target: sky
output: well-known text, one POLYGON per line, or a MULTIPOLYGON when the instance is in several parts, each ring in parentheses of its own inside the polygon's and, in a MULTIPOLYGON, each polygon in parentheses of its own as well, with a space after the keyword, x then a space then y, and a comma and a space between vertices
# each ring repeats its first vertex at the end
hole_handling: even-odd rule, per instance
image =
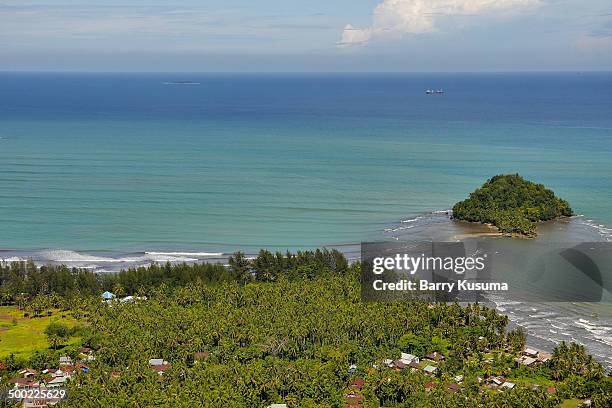
POLYGON ((612 0, 203 0, 0 0, 0 70, 120 71, 251 72, 359 72, 612 70, 612 0))

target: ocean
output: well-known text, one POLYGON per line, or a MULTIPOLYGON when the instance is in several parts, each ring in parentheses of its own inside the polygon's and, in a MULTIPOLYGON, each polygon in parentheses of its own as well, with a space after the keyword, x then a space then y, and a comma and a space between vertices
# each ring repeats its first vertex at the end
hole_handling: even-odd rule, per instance
MULTIPOLYGON (((612 240, 612 73, 318 74, 182 74, 12 73, 0 73, 0 246, 0 258, 7 260, 33 259, 39 263, 61 263, 104 271, 151 262, 217 260, 238 249, 253 254, 260 248, 287 250, 334 246, 355 254, 359 241, 419 237, 410 220, 448 230, 451 221, 434 213, 447 210, 494 174, 515 173, 544 184, 569 201, 579 217, 573 219, 571 230, 590 231, 593 240, 612 240), (425 89, 444 89, 444 95, 425 95, 425 89)), ((563 338, 579 340, 612 366, 612 324, 603 305, 571 305, 556 314, 576 331, 556 329, 530 309, 512 311, 533 326, 529 331, 553 341, 563 338)), ((507 311, 513 305, 497 305, 507 311)), ((584 235, 568 232, 570 238, 584 235)))

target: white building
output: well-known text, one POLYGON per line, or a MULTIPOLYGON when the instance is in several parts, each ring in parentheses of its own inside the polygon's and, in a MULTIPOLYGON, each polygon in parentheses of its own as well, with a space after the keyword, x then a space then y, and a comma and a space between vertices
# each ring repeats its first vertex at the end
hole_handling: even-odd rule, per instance
POLYGON ((411 354, 405 353, 401 353, 401 355, 400 359, 404 364, 408 365, 412 362, 420 363, 419 362, 419 358, 416 356, 411 354))
POLYGON ((531 348, 525 348, 523 352, 523 354, 530 357, 537 358, 538 356, 539 351, 531 348))
POLYGON ((431 366, 432 365, 427 365, 427 366, 423 368, 423 370, 426 374, 430 375, 434 375, 437 371, 438 370, 437 367, 431 366))

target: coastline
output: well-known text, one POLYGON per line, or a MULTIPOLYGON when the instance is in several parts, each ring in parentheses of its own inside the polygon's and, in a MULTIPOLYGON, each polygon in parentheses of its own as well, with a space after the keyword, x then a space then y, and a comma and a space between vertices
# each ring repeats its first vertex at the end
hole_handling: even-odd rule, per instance
MULTIPOLYGON (((527 329, 530 344, 540 349, 549 351, 561 341, 574 341, 585 345, 594 356, 600 360, 608 370, 612 370, 612 305, 594 303, 574 303, 550 304, 543 302, 509 302, 503 299, 490 299, 488 305, 509 317, 512 326, 519 325, 527 329)), ((64 250, 40 250, 36 251, 0 250, 0 259, 15 261, 32 259, 37 265, 60 264, 87 269, 102 273, 111 273, 125 268, 149 265, 153 263, 188 263, 205 262, 226 264, 231 252, 172 250, 159 250, 123 252, 111 251, 94 251, 84 252, 64 250)), ((404 219, 381 232, 381 239, 392 240, 454 241, 468 239, 503 239, 507 237, 488 226, 451 220, 448 211, 435 211, 404 219)), ((534 239, 518 241, 523 242, 551 239, 565 242, 612 241, 612 230, 606 226, 582 216, 575 216, 570 218, 547 222, 539 226, 541 233, 534 239)), ((325 246, 330 249, 334 248, 344 253, 350 261, 360 258, 360 247, 358 243, 325 246)), ((251 257, 257 254, 247 252, 246 256, 251 257)))
MULTIPOLYGON (((145 266, 154 263, 163 263, 226 262, 229 256, 237 251, 242 251, 247 256, 256 256, 260 248, 275 251, 326 248, 340 250, 349 260, 357 260, 360 256, 359 250, 360 242, 349 242, 298 248, 288 247, 278 248, 263 246, 256 246, 251 250, 238 244, 222 251, 203 248, 140 249, 123 251, 101 249, 87 250, 64 248, 18 249, 0 248, 0 262, 33 261, 39 266, 47 264, 61 264, 93 270, 99 272, 115 272, 123 268, 135 266, 145 266)), ((450 210, 439 210, 419 214, 393 223, 366 241, 403 240, 456 241, 477 238, 523 238, 528 241, 537 241, 551 238, 565 242, 582 242, 597 241, 612 242, 612 228, 581 215, 570 217, 564 217, 554 220, 538 223, 538 231, 542 233, 534 238, 515 237, 499 232, 496 226, 451 219, 450 210)))

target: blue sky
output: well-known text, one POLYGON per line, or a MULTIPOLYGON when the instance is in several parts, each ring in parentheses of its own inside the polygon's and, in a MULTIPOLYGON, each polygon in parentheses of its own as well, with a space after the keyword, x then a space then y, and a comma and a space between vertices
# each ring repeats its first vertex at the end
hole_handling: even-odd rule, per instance
POLYGON ((0 70, 165 71, 480 71, 521 70, 612 70, 612 1, 608 0, 271 0, 140 1, 136 0, 0 0, 0 70))

